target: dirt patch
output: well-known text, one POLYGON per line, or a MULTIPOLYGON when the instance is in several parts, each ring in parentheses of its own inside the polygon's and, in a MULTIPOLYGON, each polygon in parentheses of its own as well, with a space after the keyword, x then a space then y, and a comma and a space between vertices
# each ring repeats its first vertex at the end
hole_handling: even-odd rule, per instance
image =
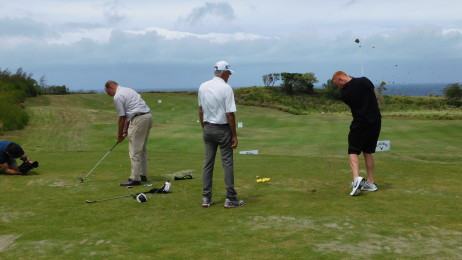
POLYGON ((63 181, 57 181, 51 184, 49 185, 53 187, 58 187, 67 186, 74 185, 74 183, 65 182, 63 181))
POLYGON ((374 256, 388 254, 396 256, 416 258, 423 256, 431 258, 435 256, 440 259, 462 259, 462 248, 461 244, 462 232, 455 230, 450 230, 432 226, 423 226, 418 229, 406 228, 397 228, 399 232, 383 234, 378 232, 373 224, 358 223, 349 219, 319 218, 283 216, 255 216, 241 223, 247 225, 249 229, 256 230, 270 230, 275 234, 279 231, 283 231, 284 235, 297 234, 301 232, 308 234, 331 234, 332 238, 330 241, 319 242, 312 245, 316 250, 326 255, 337 253, 341 253, 345 255, 344 259, 372 259, 374 256))
MULTIPOLYGON (((430 256, 438 256, 442 259, 459 259, 462 255, 462 249, 459 245, 462 232, 446 230, 431 226, 421 228, 421 230, 404 230, 398 235, 384 235, 372 233, 372 226, 363 225, 362 229, 355 229, 351 230, 347 233, 337 233, 335 240, 327 243, 320 243, 316 245, 317 249, 322 252, 341 252, 350 257, 355 258, 373 258, 374 255, 388 253, 409 257, 430 256), (362 239, 351 239, 353 237, 362 239)), ((334 224, 324 225, 327 228, 338 229, 334 224)))
POLYGON ((9 234, 11 235, 0 235, 0 252, 1 252, 10 245, 18 238, 22 235, 9 234))
POLYGON ((164 175, 171 176, 178 176, 182 177, 182 175, 191 173, 195 171, 195 170, 190 169, 187 169, 179 171, 173 173, 167 174, 164 175))
POLYGON ((256 230, 259 229, 268 229, 272 230, 276 229, 293 230, 308 229, 312 229, 316 230, 318 228, 314 222, 308 218, 297 218, 289 216, 270 216, 266 217, 260 216, 254 216, 250 222, 252 223, 251 228, 256 230))
POLYGON ((0 209, 0 222, 7 223, 9 223, 13 221, 18 219, 25 218, 33 217, 35 214, 31 212, 8 212, 1 208, 0 209))

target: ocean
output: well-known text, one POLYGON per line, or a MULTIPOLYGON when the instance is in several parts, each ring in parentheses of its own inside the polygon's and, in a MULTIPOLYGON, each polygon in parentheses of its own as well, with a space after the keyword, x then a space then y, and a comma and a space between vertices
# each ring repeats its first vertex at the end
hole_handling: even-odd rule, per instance
POLYGON ((412 96, 424 96, 435 95, 442 96, 444 95, 443 90, 449 85, 454 83, 431 83, 433 84, 427 83, 429 84, 401 84, 387 85, 384 87, 388 90, 381 92, 386 95, 391 95, 412 96))

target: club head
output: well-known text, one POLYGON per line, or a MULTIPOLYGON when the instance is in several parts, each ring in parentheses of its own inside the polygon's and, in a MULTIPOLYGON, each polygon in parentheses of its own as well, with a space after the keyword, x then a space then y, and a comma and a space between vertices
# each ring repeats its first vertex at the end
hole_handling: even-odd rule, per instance
POLYGON ((141 203, 146 202, 147 202, 148 198, 147 197, 144 193, 141 193, 136 196, 136 200, 141 203))
POLYGON ((84 182, 85 180, 86 179, 80 177, 76 179, 80 181, 80 182, 84 182))
POLYGON ((87 200, 86 199, 86 203, 93 203, 93 201, 87 200))

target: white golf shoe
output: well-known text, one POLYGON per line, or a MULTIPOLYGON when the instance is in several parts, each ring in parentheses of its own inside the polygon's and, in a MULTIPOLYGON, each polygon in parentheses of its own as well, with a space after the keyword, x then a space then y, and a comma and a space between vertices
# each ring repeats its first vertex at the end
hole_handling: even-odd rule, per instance
POLYGON ((351 196, 356 196, 360 194, 361 189, 364 185, 366 181, 363 177, 357 177, 352 183, 352 191, 350 193, 351 196))
POLYGON ((369 183, 366 181, 364 185, 361 188, 362 191, 376 191, 378 189, 376 185, 373 183, 369 183))

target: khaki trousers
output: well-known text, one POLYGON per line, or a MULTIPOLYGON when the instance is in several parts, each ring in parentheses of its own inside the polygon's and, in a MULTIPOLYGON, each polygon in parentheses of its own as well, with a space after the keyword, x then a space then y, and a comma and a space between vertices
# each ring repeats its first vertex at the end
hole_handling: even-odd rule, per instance
POLYGON ((129 154, 131 162, 131 172, 130 179, 136 181, 141 181, 141 175, 148 176, 148 155, 146 147, 149 136, 150 130, 152 126, 152 117, 150 113, 134 117, 131 121, 128 129, 129 147, 129 154))

